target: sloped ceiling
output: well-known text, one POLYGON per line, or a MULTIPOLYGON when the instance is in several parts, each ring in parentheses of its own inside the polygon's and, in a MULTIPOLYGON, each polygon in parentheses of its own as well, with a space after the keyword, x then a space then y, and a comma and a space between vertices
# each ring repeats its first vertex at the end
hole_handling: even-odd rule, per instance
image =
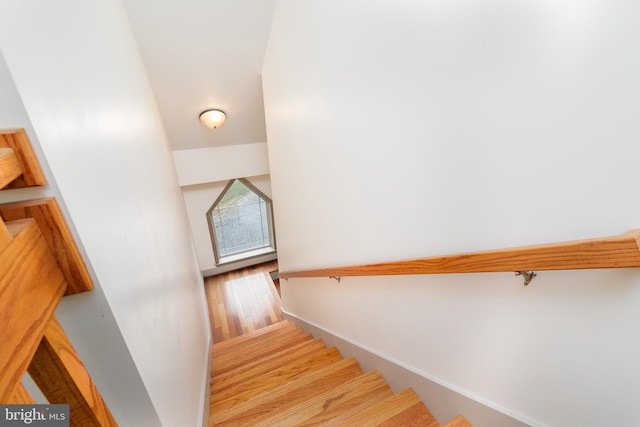
POLYGON ((276 0, 123 0, 134 35, 138 43, 143 60, 172 149, 179 150, 261 142, 266 142, 265 123, 260 72, 276 0), (205 129, 198 121, 199 112, 211 108, 217 108, 227 112, 227 121, 220 129, 205 129))

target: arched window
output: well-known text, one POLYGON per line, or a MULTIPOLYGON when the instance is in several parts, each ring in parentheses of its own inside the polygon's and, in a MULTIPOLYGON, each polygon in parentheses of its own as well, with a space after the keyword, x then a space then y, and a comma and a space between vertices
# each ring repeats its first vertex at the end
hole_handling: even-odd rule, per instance
POLYGON ((229 182, 222 193, 207 212, 207 218, 212 239, 216 261, 216 264, 222 264, 276 251, 273 221, 272 204, 270 199, 245 179, 241 178, 229 182))

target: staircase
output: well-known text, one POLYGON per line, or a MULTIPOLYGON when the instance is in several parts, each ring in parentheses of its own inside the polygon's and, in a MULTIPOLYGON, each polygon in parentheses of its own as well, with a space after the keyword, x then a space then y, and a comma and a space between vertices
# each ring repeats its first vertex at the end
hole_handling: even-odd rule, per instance
MULTIPOLYGON (((209 426, 394 426, 413 426, 436 427, 440 425, 412 389, 407 389, 395 395, 377 370, 364 373, 355 358, 343 359, 335 347, 327 348, 321 340, 315 340, 308 334, 286 321, 281 321, 264 328, 214 344, 212 350, 212 371, 209 426)), ((464 417, 456 417, 443 427, 471 427, 464 417)))

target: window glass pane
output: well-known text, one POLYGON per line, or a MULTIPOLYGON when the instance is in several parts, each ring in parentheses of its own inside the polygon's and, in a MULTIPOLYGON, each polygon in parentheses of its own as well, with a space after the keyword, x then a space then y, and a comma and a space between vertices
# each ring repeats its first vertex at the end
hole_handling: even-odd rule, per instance
POLYGON ((247 251, 271 246, 270 235, 267 212, 268 206, 264 199, 259 196, 241 182, 235 180, 211 213, 218 249, 219 256, 223 257, 247 251))

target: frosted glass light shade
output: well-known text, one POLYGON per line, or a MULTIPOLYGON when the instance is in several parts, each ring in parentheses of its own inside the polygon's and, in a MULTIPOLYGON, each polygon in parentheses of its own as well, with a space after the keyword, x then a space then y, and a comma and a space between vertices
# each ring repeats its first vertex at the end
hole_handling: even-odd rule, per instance
POLYGON ((201 123, 205 126, 209 128, 215 129, 223 125, 226 120, 226 115, 223 111, 214 109, 210 109, 205 111, 200 114, 199 119, 201 123))

